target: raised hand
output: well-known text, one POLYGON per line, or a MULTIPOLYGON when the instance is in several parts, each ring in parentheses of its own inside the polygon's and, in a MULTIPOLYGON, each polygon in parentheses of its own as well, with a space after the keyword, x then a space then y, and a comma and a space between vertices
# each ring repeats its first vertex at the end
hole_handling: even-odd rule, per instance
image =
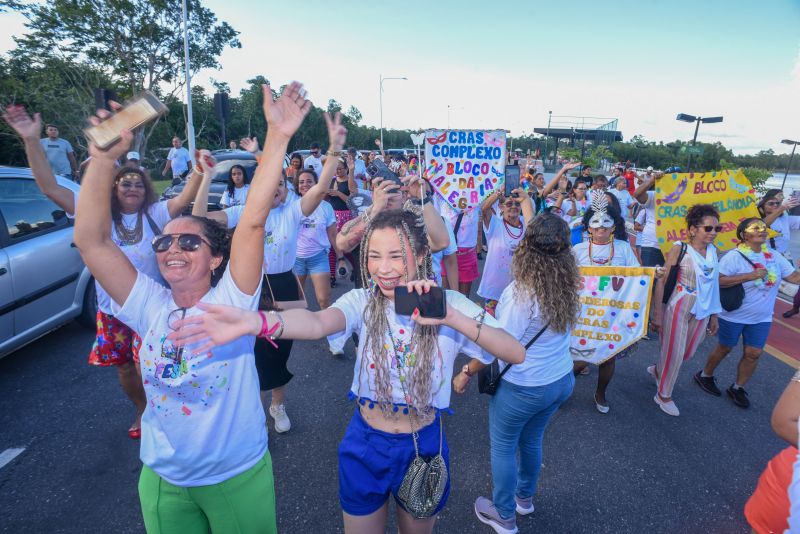
MULTIPOLYGON (((116 161, 122 158, 129 150, 134 136, 130 130, 125 129, 120 132, 120 141, 111 146, 107 150, 102 150, 89 139, 87 138, 88 151, 90 156, 94 159, 101 160, 109 160, 116 161)), ((97 126, 104 120, 112 116, 112 113, 103 109, 98 109, 96 115, 89 118, 89 123, 93 126, 97 126)), ((109 101, 109 104, 114 111, 122 110, 122 105, 113 101, 109 101)))
POLYGON ((375 178, 373 181, 373 201, 370 214, 374 216, 376 214, 387 206, 389 197, 400 192, 400 186, 391 180, 384 180, 380 178, 375 178))
POLYGON ((247 151, 255 154, 259 149, 259 145, 258 141, 256 137, 249 138, 245 137, 240 140, 240 146, 247 151))
POLYGON ((42 128, 41 113, 35 113, 32 118, 21 105, 9 105, 2 114, 2 117, 17 134, 24 139, 37 140, 41 137, 42 128))
POLYGON ((269 84, 263 84, 262 89, 264 101, 263 108, 265 118, 268 124, 268 132, 278 133, 290 139, 299 128, 312 106, 311 102, 305 98, 305 90, 300 82, 294 81, 286 87, 281 95, 277 100, 273 101, 272 92, 269 84))
POLYGON ((329 150, 334 151, 341 151, 344 146, 346 141, 347 131, 341 122, 341 113, 337 112, 332 119, 329 113, 325 112, 324 116, 328 131, 329 139, 329 150))
POLYGON ((195 158, 198 163, 201 167, 204 174, 212 173, 213 169, 216 164, 216 161, 209 150, 203 149, 201 150, 196 150, 195 158))
POLYGON ((566 163, 563 167, 562 170, 567 171, 569 171, 578 167, 581 165, 581 162, 568 162, 570 163, 566 163))

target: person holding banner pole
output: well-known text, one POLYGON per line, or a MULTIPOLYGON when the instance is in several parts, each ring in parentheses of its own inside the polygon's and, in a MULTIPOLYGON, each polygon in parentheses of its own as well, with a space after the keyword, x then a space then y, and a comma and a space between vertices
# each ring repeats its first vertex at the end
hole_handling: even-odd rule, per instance
MULTIPOLYGON (((592 204, 583 217, 583 225, 588 229, 589 239, 574 246, 572 250, 579 266, 616 266, 639 267, 640 265, 632 249, 626 240, 625 223, 619 211, 613 204, 609 205, 607 194, 596 190, 592 196, 592 204)), ((630 353, 630 347, 600 364, 596 391, 594 395, 595 406, 598 412, 606 414, 610 409, 606 396, 606 390, 614 374, 616 359, 630 353)), ((586 368, 589 362, 575 360, 573 369, 576 375, 586 368)))
POLYGON ((743 409, 749 407, 750 403, 744 387, 754 372, 771 328, 775 304, 782 279, 795 284, 800 283, 800 271, 795 270, 788 260, 767 246, 768 228, 762 219, 752 217, 744 220, 737 226, 736 235, 741 242, 737 248, 724 256, 720 263, 720 287, 730 287, 741 284, 744 292, 743 299, 737 308, 723 310, 720 314, 718 344, 709 356, 703 371, 695 377, 702 389, 712 395, 721 396, 720 390, 716 387, 713 376, 715 369, 742 338, 744 347, 742 357, 737 367, 736 380, 726 391, 735 404, 743 409))
POLYGON ((663 172, 657 172, 652 175, 647 177, 634 191, 633 196, 640 204, 644 206, 645 214, 645 223, 641 235, 641 239, 637 240, 641 247, 641 255, 642 265, 646 267, 654 267, 664 265, 665 260, 662 252, 659 247, 656 232, 655 199, 655 183, 663 176, 663 172))
MULTIPOLYGON (((473 509, 481 522, 490 526, 497 532, 512 534, 517 532, 515 512, 526 515, 534 512, 533 499, 542 463, 543 435, 552 416, 571 395, 575 381, 570 353, 570 335, 581 307, 578 293, 579 271, 571 250, 568 225, 556 214, 542 213, 526 225, 526 231, 513 257, 512 264, 513 281, 503 292, 497 305, 497 320, 501 327, 526 346, 524 361, 514 365, 502 376, 495 395, 490 400, 489 425, 493 490, 491 499, 478 496, 473 509)), ((492 356, 484 352, 476 359, 471 360, 453 380, 454 390, 463 394, 471 376, 492 362, 492 356)), ((501 372, 506 364, 500 362, 501 372)))
MULTIPOLYGON (((669 272, 675 265, 678 269, 678 276, 671 295, 665 295, 665 277, 658 280, 655 293, 654 316, 651 321, 651 328, 660 334, 661 344, 660 358, 657 364, 648 366, 647 371, 656 380, 657 390, 654 400, 663 412, 672 416, 679 416, 679 411, 672 398, 672 392, 683 362, 693 356, 706 334, 716 335, 719 326, 717 316, 722 310, 720 303, 719 280, 720 270, 714 241, 722 228, 719 223, 719 214, 715 207, 709 204, 697 204, 690 208, 685 217, 690 239, 689 243, 676 242, 668 254, 664 271, 669 272), (662 305, 666 296, 667 303, 662 305)), ((713 377, 703 378, 699 373, 694 378, 702 386, 710 380, 713 385, 713 377)))

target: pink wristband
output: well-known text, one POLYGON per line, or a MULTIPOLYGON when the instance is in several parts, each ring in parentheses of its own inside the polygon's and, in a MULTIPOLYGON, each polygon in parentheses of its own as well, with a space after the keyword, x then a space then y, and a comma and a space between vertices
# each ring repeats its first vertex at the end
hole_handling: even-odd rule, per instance
POLYGON ((261 329, 257 337, 264 338, 276 349, 278 349, 277 345, 270 336, 276 329, 274 326, 271 332, 268 327, 267 316, 263 311, 259 310, 258 309, 258 313, 262 321, 261 329))

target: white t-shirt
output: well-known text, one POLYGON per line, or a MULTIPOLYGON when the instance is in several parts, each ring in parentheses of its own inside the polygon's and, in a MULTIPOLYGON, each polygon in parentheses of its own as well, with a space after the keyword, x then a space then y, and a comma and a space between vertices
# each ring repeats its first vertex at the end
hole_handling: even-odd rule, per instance
POLYGON ((449 245, 444 249, 432 254, 432 264, 434 279, 438 285, 442 285, 442 261, 445 256, 449 256, 457 252, 457 246, 453 230, 447 219, 443 218, 444 225, 447 231, 449 239, 449 245))
POLYGON ((645 221, 643 229, 640 237, 637 241, 637 245, 644 247, 659 248, 656 232, 655 199, 655 192, 651 191, 647 191, 648 199, 644 205, 645 221))
MULTIPOLYGON (((478 225, 480 221, 480 211, 477 207, 470 210, 464 211, 457 235, 457 248, 475 248, 477 244, 478 232, 478 225)), ((451 206, 437 195, 434 198, 434 206, 439 212, 441 216, 448 220, 451 225, 454 229, 459 215, 459 212, 450 207, 451 206)))
MULTIPOLYGON (((141 461, 169 483, 185 487, 211 485, 227 480, 249 469, 263 457, 267 450, 267 436, 253 352, 255 336, 243 336, 232 342, 201 353, 194 353, 190 344, 183 349, 183 365, 174 364, 173 359, 177 349, 165 338, 171 331, 168 325, 169 314, 180 309, 173 300, 171 291, 140 272, 124 306, 117 310, 117 317, 141 334, 140 364, 147 403, 143 416, 140 455, 141 461)), ((227 268, 219 283, 201 298, 201 302, 231 305, 251 310, 256 310, 260 291, 250 296, 238 289, 227 268)), ((186 310, 186 317, 200 314, 202 310, 193 307, 186 310)))
MULTIPOLYGON (((549 328, 526 350, 525 360, 521 363, 513 365, 502 379, 516 385, 528 387, 547 385, 560 379, 568 373, 572 372, 573 364, 569 349, 570 345, 570 331, 558 333, 549 328)), ((525 297, 519 303, 514 295, 517 282, 513 281, 503 292, 496 307, 496 317, 499 325, 524 346, 546 325, 540 316, 538 304, 525 297)), ((479 358, 488 365, 494 358, 486 352, 479 358)), ((504 369, 507 363, 499 361, 500 371, 504 369)))
POLYGON ((522 216, 519 220, 521 226, 517 228, 505 225, 501 215, 492 215, 489 225, 484 227, 488 250, 481 280, 476 294, 485 299, 498 300, 511 280, 511 268, 512 256, 523 236, 525 229, 522 216))
POLYGON ((618 190, 615 188, 613 189, 609 189, 608 192, 615 196, 619 202, 621 211, 621 216, 625 219, 629 219, 629 206, 636 201, 626 189, 618 190))
MULTIPOLYGON (((634 222, 639 224, 643 226, 646 224, 647 212, 645 209, 640 209, 635 218, 634 222)), ((637 247, 641 247, 641 241, 642 231, 636 231, 635 233, 636 239, 636 243, 637 247)))
MULTIPOLYGON (((332 305, 342 311, 346 319, 346 328, 340 335, 348 337, 354 332, 359 332, 360 343, 358 347, 351 392, 358 397, 376 400, 374 370, 368 365, 362 365, 363 358, 369 358, 373 361, 372 355, 365 355, 366 328, 362 317, 367 306, 369 298, 367 288, 349 290, 332 305)), ((450 383, 453 375, 453 363, 459 353, 475 358, 481 357, 482 351, 473 341, 462 334, 446 326, 439 326, 438 335, 439 355, 434 357, 432 376, 432 397, 430 405, 443 410, 449 406, 451 391, 450 383)), ((406 404, 397 368, 398 363, 406 368, 414 365, 404 359, 411 349, 410 341, 414 323, 410 317, 395 315, 393 303, 389 302, 386 312, 388 321, 392 328, 392 336, 399 346, 390 369, 393 403, 398 404, 406 404)), ((446 290, 446 302, 455 309, 471 317, 478 317, 482 309, 458 292, 446 290)), ((497 323, 488 313, 485 317, 485 324, 497 328, 497 323)), ((385 338, 385 344, 390 347, 392 342, 387 331, 385 338)))
MULTIPOLYGON (((165 285, 158 266, 155 253, 152 248, 152 240, 155 236, 146 217, 142 219, 143 238, 136 244, 123 246, 112 221, 112 239, 131 262, 135 268, 161 284, 165 285)), ((171 220, 167 206, 168 201, 161 201, 151 205, 147 211, 159 230, 163 231, 164 226, 171 220)), ((112 299, 96 280, 95 282, 98 308, 105 314, 113 315, 112 310, 112 299)), ((137 223, 137 214, 122 214, 122 222, 126 228, 133 229, 137 223)), ((77 209, 79 195, 78 191, 73 191, 74 205, 77 209)), ((73 218, 75 214, 68 214, 68 217, 73 218)))
POLYGON ((312 168, 316 173, 318 178, 320 177, 323 167, 322 157, 315 157, 312 155, 308 155, 304 161, 303 168, 312 168))
POLYGON ((328 202, 322 202, 312 214, 301 219, 301 226, 298 234, 297 247, 297 256, 301 258, 309 258, 323 251, 327 252, 332 247, 327 232, 327 228, 336 224, 336 220, 333 208, 328 202))
POLYGON ((183 147, 178 148, 172 147, 169 152, 167 158, 171 162, 171 166, 173 177, 179 176, 189 169, 191 163, 191 159, 188 150, 183 147))
MULTIPOLYGON (((777 253, 772 253, 773 257, 777 265, 777 279, 774 285, 768 288, 765 282, 760 287, 756 286, 754 281, 747 281, 743 283, 745 294, 741 307, 733 311, 722 310, 719 314, 720 318, 741 324, 754 324, 766 322, 771 322, 775 303, 782 279, 794 273, 794 268, 784 257, 777 253)), ((721 276, 729 276, 753 272, 753 267, 736 249, 725 254, 719 262, 719 271, 721 276)), ((764 254, 760 252, 750 254, 749 259, 757 264, 766 265, 764 254)))
POLYGON ((240 188, 234 188, 233 195, 230 195, 227 189, 224 192, 219 203, 226 207, 244 205, 250 188, 249 184, 245 184, 240 188))
POLYGON ((591 259, 589 253, 589 241, 587 240, 573 246, 572 251, 579 266, 641 266, 629 244, 625 241, 613 239, 614 254, 609 265, 607 261, 611 252, 611 244, 600 245, 596 244, 591 244, 591 259))
POLYGON ((775 248, 779 253, 784 254, 789 250, 791 231, 796 230, 800 230, 800 216, 794 216, 784 213, 775 220, 770 226, 771 229, 779 233, 780 234, 774 237, 775 248))
MULTIPOLYGON (((303 216, 301 205, 301 197, 290 195, 279 207, 270 209, 265 226, 264 259, 263 269, 266 274, 277 274, 287 272, 293 268, 296 258, 298 234, 303 216)), ((236 206, 223 210, 227 217, 227 228, 234 228, 238 223, 244 208, 243 206, 236 206)))

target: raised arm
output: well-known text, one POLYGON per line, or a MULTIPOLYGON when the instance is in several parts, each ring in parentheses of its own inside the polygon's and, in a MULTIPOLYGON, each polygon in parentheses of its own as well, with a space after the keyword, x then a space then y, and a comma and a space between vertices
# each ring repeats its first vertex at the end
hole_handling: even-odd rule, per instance
POLYGON ((346 154, 346 159, 348 166, 348 188, 350 192, 347 198, 358 193, 358 186, 355 179, 355 170, 356 160, 350 153, 346 154))
POLYGON ((769 226, 779 217, 785 212, 788 211, 797 206, 800 205, 800 200, 796 197, 790 197, 777 209, 770 214, 766 215, 763 219, 766 225, 769 226))
MULTIPOLYGON (((480 206, 482 222, 484 226, 488 228, 492 217, 494 215, 493 206, 502 196, 502 191, 498 189, 484 199, 480 206)), ((518 189, 515 191, 519 191, 522 189, 518 189)))
MULTIPOLYGON (((115 162, 126 153, 130 146, 133 137, 130 131, 125 130, 120 134, 121 140, 106 151, 101 150, 89 140, 89 152, 92 158, 86 170, 76 212, 74 232, 74 242, 91 273, 116 303, 121 305, 125 303, 137 278, 137 271, 111 237, 112 218, 111 211, 112 180, 115 173, 115 162)), ((98 115, 90 118, 90 124, 96 125, 111 114, 107 111, 98 109, 98 115)), ((111 103, 115 109, 121 108, 117 103, 111 103)))
MULTIPOLYGON (((191 201, 195 199, 200 188, 204 174, 213 175, 213 168, 209 166, 205 173, 200 171, 201 167, 194 165, 188 179, 181 193, 175 197, 167 201, 167 206, 170 217, 175 218, 181 215, 182 211, 188 206, 191 201)), ((203 158, 210 158, 210 153, 206 150, 199 156, 203 158)), ((197 157, 200 151, 196 151, 196 159, 201 159, 197 157)))
POLYGON ((525 227, 535 218, 535 214, 533 204, 533 199, 527 195, 523 189, 517 188, 512 192, 517 194, 518 198, 520 198, 520 202, 521 210, 523 217, 525 227))
POLYGON ((74 194, 71 190, 59 185, 53 173, 40 142, 40 138, 42 127, 41 116, 38 112, 31 118, 22 106, 13 105, 7 107, 2 116, 12 129, 19 135, 23 142, 27 159, 36 183, 42 193, 67 213, 71 215, 75 214, 74 194))
POLYGON ((230 264, 231 274, 239 289, 249 294, 255 293, 261 282, 264 251, 264 226, 282 175, 283 160, 289 141, 300 126, 312 105, 304 96, 304 91, 301 84, 295 81, 285 88, 282 95, 273 103, 272 92, 268 84, 262 85, 264 115, 268 126, 262 160, 256 169, 243 210, 232 239, 230 264))
POLYGON ((386 207, 389 196, 397 193, 399 189, 398 185, 391 181, 385 181, 378 178, 374 179, 373 198, 373 204, 365 213, 344 224, 341 230, 336 237, 336 241, 340 251, 344 253, 349 252, 357 247, 366 231, 369 218, 378 213, 386 207))
MULTIPOLYGON (((315 211, 329 191, 330 185, 338 165, 338 158, 331 157, 326 159, 320 176, 315 185, 305 194, 301 198, 301 210, 306 217, 315 211)), ((341 114, 337 112, 333 120, 327 112, 323 114, 328 128, 329 138, 329 150, 337 152, 341 150, 346 140, 347 130, 341 123, 341 114)))
POLYGON ((553 179, 548 182, 540 194, 540 196, 545 197, 558 185, 560 179, 565 176, 567 172, 579 166, 580 162, 566 163, 558 172, 553 179))
POLYGON ((647 193, 656 181, 663 176, 663 172, 656 172, 649 178, 644 180, 635 190, 633 196, 640 204, 646 204, 648 201, 648 197, 647 193))

